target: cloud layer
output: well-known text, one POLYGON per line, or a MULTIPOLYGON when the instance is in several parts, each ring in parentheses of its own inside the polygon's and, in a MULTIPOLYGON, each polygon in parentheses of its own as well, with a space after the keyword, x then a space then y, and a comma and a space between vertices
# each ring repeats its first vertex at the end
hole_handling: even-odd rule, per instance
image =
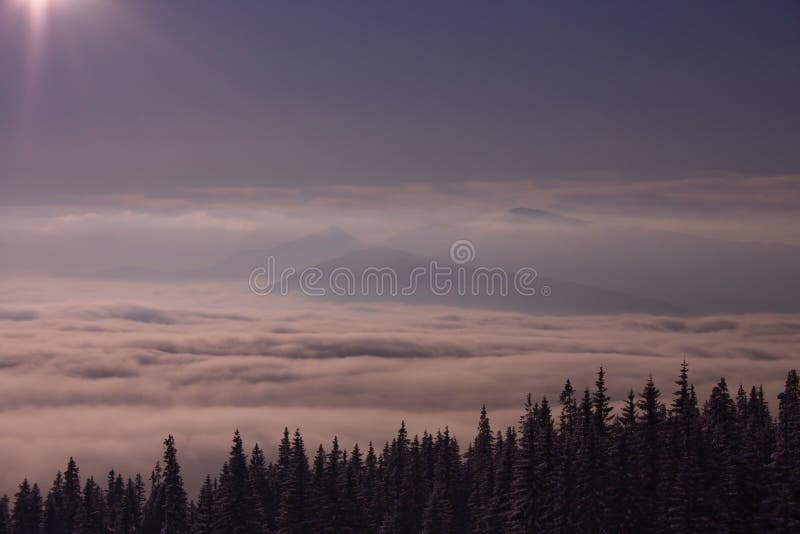
POLYGON ((45 482, 69 455, 76 455, 88 473, 101 474, 112 465, 125 471, 147 470, 158 454, 159 438, 170 431, 176 435, 187 465, 198 472, 216 471, 230 433, 238 427, 249 440, 273 445, 285 426, 301 426, 311 444, 329 441, 336 432, 346 444, 384 439, 404 417, 414 433, 449 425, 460 435, 470 435, 476 410, 485 401, 496 425, 514 424, 526 392, 556 398, 563 380, 569 377, 580 387, 591 384, 598 365, 608 369, 611 395, 620 400, 630 386, 638 389, 651 372, 667 397, 680 359, 688 358, 693 380, 703 396, 722 374, 733 384, 764 384, 773 400, 788 369, 799 364, 800 315, 715 316, 677 319, 647 316, 534 317, 519 314, 425 306, 341 304, 281 297, 255 297, 237 286, 210 285, 160 286, 17 280, 0 288, 8 303, 0 311, 0 425, 15 429, 0 438, 0 451, 8 460, 0 482, 0 490, 7 491, 24 475, 45 482))

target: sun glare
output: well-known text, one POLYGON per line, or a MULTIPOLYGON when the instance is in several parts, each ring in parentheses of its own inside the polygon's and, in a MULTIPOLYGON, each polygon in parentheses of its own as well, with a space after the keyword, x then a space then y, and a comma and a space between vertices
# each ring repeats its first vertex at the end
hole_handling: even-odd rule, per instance
POLYGON ((29 21, 33 28, 36 30, 40 29, 42 25, 53 0, 17 0, 17 2, 23 9, 27 10, 29 21))

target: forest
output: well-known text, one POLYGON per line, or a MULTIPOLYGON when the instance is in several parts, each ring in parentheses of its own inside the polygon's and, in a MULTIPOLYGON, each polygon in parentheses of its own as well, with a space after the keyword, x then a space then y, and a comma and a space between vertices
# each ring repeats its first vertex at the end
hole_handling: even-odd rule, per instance
POLYGON ((480 413, 474 438, 460 442, 446 429, 411 437, 402 423, 395 437, 381 445, 342 449, 335 436, 329 446, 308 451, 299 430, 284 429, 277 452, 268 455, 257 443, 248 453, 237 430, 219 472, 207 475, 194 501, 189 499, 184 484, 175 441, 171 435, 165 439, 163 456, 148 475, 125 476, 111 469, 106 480, 82 479, 73 459, 47 488, 23 479, 13 496, 0 499, 0 534, 96 534, 103 533, 150 534, 385 533, 688 532, 797 532, 800 527, 800 381, 795 370, 789 372, 774 416, 770 412, 763 387, 730 389, 723 377, 701 405, 683 361, 672 392, 664 396, 650 377, 638 393, 631 389, 626 398, 612 405, 602 367, 593 386, 580 392, 567 380, 556 403, 546 398, 535 401, 529 394, 517 426, 494 430, 484 406, 480 413))

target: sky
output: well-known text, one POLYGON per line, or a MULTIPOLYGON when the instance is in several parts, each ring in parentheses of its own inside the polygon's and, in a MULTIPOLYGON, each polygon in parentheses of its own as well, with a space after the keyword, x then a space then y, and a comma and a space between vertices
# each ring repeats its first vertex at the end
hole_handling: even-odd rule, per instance
POLYGON ((511 2, 499 9, 483 2, 376 4, 361 2, 241 2, 235 7, 210 0, 126 3, 97 0, 47 0, 48 13, 30 25, 23 6, 31 0, 3 0, 0 76, 4 202, 43 202, 94 194, 177 194, 185 188, 314 184, 380 184, 552 179, 575 175, 614 173, 631 180, 651 180, 708 174, 794 174, 800 166, 796 148, 800 105, 797 101, 800 6, 797 2, 676 2, 656 7, 625 1, 607 5, 584 2, 511 2))
POLYGON ((702 392, 724 373, 731 383, 764 383, 772 400, 787 369, 797 366, 800 316, 800 150, 800 2, 631 2, 286 2, 187 0, 0 0, 0 392, 0 424, 17 430, 0 439, 0 454, 13 460, 0 476, 0 493, 26 475, 45 482, 71 453, 97 476, 110 467, 147 472, 165 433, 175 433, 196 485, 225 452, 232 429, 272 446, 285 427, 302 426, 312 446, 337 434, 347 444, 386 437, 405 419, 413 433, 448 426, 467 435, 483 402, 502 424, 514 424, 526 392, 554 397, 568 376, 587 386, 597 366, 605 364, 617 400, 652 374, 666 393, 682 358, 687 358, 702 392), (434 260, 452 263, 451 244, 467 239, 475 251, 469 268, 535 269, 553 296, 528 300, 408 298, 314 299, 300 295, 260 297, 248 291, 248 275, 272 253, 283 266, 388 266, 402 271, 434 260))

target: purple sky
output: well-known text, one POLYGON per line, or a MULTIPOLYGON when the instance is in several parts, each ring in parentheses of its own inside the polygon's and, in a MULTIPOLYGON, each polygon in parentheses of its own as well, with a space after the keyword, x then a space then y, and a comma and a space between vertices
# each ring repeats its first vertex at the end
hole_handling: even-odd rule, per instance
POLYGON ((186 188, 232 186, 429 183, 557 179, 575 174, 614 173, 634 182, 711 174, 777 175, 800 172, 797 149, 800 75, 800 8, 796 2, 674 2, 656 8, 628 1, 612 5, 510 3, 500 8, 480 2, 407 3, 395 7, 361 2, 240 2, 234 7, 210 0, 144 1, 127 5, 97 0, 48 0, 49 10, 36 25, 29 24, 26 0, 4 0, 0 16, 0 159, 3 163, 0 202, 37 203, 100 193, 181 194, 186 188))

